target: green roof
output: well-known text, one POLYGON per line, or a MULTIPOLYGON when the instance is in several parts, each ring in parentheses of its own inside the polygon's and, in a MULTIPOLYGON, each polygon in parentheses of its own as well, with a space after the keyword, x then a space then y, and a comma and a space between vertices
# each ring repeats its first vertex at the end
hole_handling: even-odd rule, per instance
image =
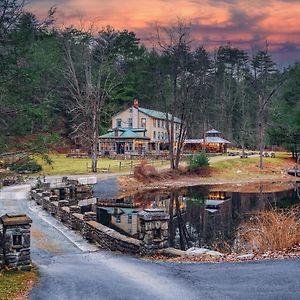
MULTIPOLYGON (((163 112, 139 107, 138 110, 145 114, 157 119, 167 120, 167 114, 163 112)), ((179 118, 175 117, 174 116, 174 121, 179 123, 182 121, 179 118)), ((168 119, 170 120, 172 116, 171 114, 168 114, 168 119)))
POLYGON ((125 130, 121 135, 120 133, 120 137, 129 138, 141 138, 145 136, 142 136, 136 133, 131 130, 127 129, 129 130, 125 130))
MULTIPOLYGON (((141 139, 149 139, 147 136, 141 135, 135 132, 134 131, 134 130, 126 128, 117 128, 117 130, 121 132, 118 136, 115 135, 115 131, 111 130, 106 134, 100 136, 100 138, 124 138, 141 139)), ((143 131, 145 131, 144 129, 143 131)))
POLYGON ((107 138, 114 137, 114 132, 113 131, 109 131, 109 132, 105 134, 100 136, 100 137, 107 138))

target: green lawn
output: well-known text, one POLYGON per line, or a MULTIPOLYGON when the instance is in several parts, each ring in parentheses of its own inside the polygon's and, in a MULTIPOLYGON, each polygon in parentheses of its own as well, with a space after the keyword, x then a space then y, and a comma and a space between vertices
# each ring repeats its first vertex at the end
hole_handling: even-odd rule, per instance
MULTIPOLYGON (((71 158, 61 154, 54 155, 53 154, 49 156, 53 162, 52 165, 48 165, 39 159, 37 158, 38 162, 42 164, 43 170, 40 174, 43 175, 67 175, 86 174, 90 172, 90 168, 88 171, 88 166, 91 166, 91 158, 71 158)), ((104 170, 109 168, 109 172, 123 172, 130 171, 134 165, 138 164, 140 162, 137 160, 116 160, 105 158, 99 158, 97 167, 104 170)), ((167 161, 155 160, 150 162, 156 167, 170 163, 167 161)))
POLYGON ((260 158, 256 156, 257 157, 250 157, 241 159, 240 157, 235 158, 211 163, 212 167, 219 171, 219 176, 223 178, 263 178, 265 177, 270 178, 273 176, 278 176, 282 170, 287 168, 289 164, 289 160, 290 156, 286 153, 276 153, 276 158, 263 158, 263 164, 264 168, 261 170, 259 167, 259 162, 260 158))
POLYGON ((16 270, 11 270, 0 272, 0 300, 10 300, 15 299, 16 295, 22 294, 22 298, 18 297, 18 299, 26 299, 26 296, 23 297, 23 293, 27 294, 25 293, 32 287, 33 283, 37 281, 38 275, 37 271, 34 267, 33 270, 29 272, 27 272, 16 270))

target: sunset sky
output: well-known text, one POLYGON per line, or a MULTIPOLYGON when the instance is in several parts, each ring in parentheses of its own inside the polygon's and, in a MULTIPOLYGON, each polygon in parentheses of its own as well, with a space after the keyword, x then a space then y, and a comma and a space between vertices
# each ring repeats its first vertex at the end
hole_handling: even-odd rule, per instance
POLYGON ((126 29, 134 31, 145 45, 151 46, 155 23, 167 25, 178 17, 188 19, 192 24, 192 32, 196 45, 203 45, 211 51, 220 45, 230 42, 234 46, 242 48, 250 52, 265 45, 265 41, 268 41, 270 51, 279 65, 284 66, 300 58, 300 0, 168 0, 49 0, 31 0, 28 8, 42 18, 51 6, 57 6, 57 25, 77 25, 81 22, 85 24, 93 23, 100 27, 110 25, 118 29, 126 29))

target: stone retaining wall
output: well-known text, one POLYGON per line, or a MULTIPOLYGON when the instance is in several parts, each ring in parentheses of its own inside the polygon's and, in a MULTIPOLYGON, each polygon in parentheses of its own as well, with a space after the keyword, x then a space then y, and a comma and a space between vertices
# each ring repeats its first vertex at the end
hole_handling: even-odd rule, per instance
POLYGON ((141 250, 141 241, 136 239, 125 236, 116 231, 101 224, 95 221, 89 221, 85 223, 84 230, 84 237, 99 244, 101 248, 108 249, 114 251, 119 251, 123 253, 135 254, 139 254, 141 250))
POLYGON ((92 212, 80 213, 80 207, 77 205, 72 205, 77 202, 70 199, 66 200, 58 200, 58 195, 51 195, 47 192, 42 192, 33 190, 31 194, 33 199, 53 216, 70 228, 79 232, 88 240, 97 244, 102 248, 114 251, 119 251, 123 253, 136 254, 152 254, 157 250, 168 246, 167 242, 168 234, 167 235, 168 226, 167 222, 169 215, 159 210, 151 210, 145 211, 140 216, 140 220, 142 227, 141 240, 129 237, 118 232, 108 227, 96 222, 96 213, 92 212))

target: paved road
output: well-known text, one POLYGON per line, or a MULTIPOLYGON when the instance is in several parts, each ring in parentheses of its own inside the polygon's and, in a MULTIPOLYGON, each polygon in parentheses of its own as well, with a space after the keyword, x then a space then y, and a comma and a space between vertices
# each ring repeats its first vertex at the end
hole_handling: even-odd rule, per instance
POLYGON ((105 251, 99 251, 95 252, 96 248, 82 239, 79 235, 65 228, 33 203, 25 199, 24 186, 5 189, 0 192, 0 212, 27 212, 33 220, 32 235, 32 258, 40 269, 41 279, 30 295, 30 299, 36 300, 50 300, 119 299, 300 299, 300 260, 240 263, 198 264, 187 264, 155 263, 132 257, 119 255, 105 251))

